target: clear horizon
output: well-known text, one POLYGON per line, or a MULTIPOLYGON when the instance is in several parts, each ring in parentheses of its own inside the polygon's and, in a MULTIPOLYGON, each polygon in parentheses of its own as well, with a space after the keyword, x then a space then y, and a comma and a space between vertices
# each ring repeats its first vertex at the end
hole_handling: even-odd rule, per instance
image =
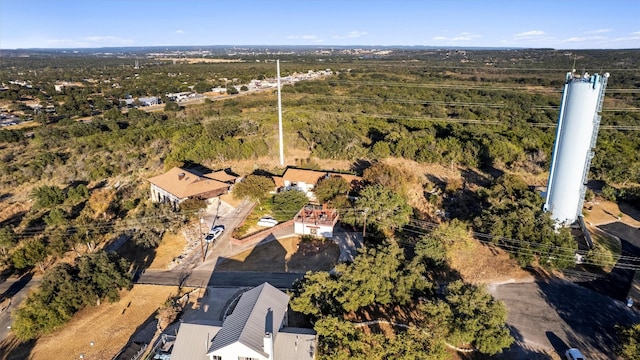
POLYGON ((192 46, 410 46, 581 49, 627 49, 640 48, 640 23, 636 18, 640 11, 640 2, 631 0, 591 1, 562 0, 480 1, 463 0, 439 1, 399 0, 304 1, 282 0, 273 1, 243 0, 228 2, 193 0, 179 2, 174 0, 136 1, 115 0, 106 2, 71 0, 0 0, 0 49, 36 48, 47 49, 119 47, 192 46))

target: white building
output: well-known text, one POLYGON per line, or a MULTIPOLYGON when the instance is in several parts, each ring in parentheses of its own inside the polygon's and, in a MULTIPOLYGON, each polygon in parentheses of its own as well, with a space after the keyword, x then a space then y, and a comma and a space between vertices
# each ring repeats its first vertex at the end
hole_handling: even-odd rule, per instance
POLYGON ((334 228, 339 218, 337 211, 334 209, 329 209, 324 206, 305 205, 296 215, 294 218, 294 233, 302 235, 310 235, 320 237, 332 238, 334 228))
POLYGON ((268 283, 264 283, 241 295, 233 311, 221 324, 213 322, 207 322, 181 323, 171 356, 171 360, 310 360, 315 358, 316 340, 315 334, 311 329, 293 328, 287 327, 287 313, 289 296, 268 283))

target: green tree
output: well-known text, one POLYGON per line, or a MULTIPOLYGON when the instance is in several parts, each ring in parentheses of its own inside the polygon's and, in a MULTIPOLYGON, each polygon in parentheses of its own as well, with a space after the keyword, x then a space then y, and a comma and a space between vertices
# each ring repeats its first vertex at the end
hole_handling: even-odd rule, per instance
POLYGON ((527 185, 520 177, 513 175, 504 175, 484 194, 486 205, 480 216, 474 220, 474 224, 478 231, 491 234, 494 242, 502 246, 513 255, 520 265, 525 266, 532 264, 536 259, 541 265, 555 268, 563 268, 573 264, 573 258, 577 245, 567 228, 556 231, 554 222, 547 213, 542 211, 543 198, 529 189, 527 185))
POLYGON ((406 191, 407 182, 413 181, 412 176, 407 172, 395 166, 386 164, 381 162, 379 162, 366 169, 363 173, 363 179, 371 183, 381 185, 399 194, 404 194, 406 191))
POLYGON ((8 251, 15 246, 17 240, 17 236, 13 230, 7 226, 2 226, 4 227, 0 227, 0 252, 3 256, 8 254, 8 251))
POLYGON ((388 232, 400 227, 408 223, 413 210, 407 203, 405 198, 380 184, 368 185, 361 191, 359 196, 355 203, 356 208, 364 212, 362 222, 363 224, 366 215, 367 226, 371 225, 384 232, 388 232))
POLYGON ((13 315, 12 331, 18 339, 25 341, 36 338, 42 335, 53 331, 71 319, 74 313, 82 307, 81 295, 77 290, 73 274, 74 270, 72 266, 65 263, 61 263, 46 273, 39 288, 32 293, 25 299, 24 303, 13 315))
POLYGON ((449 257, 451 250, 459 246, 463 247, 470 243, 469 232, 466 224, 456 219, 448 223, 442 223, 429 234, 421 236, 416 244, 415 249, 416 256, 415 260, 419 261, 423 261, 430 266, 441 266, 445 264, 449 257))
POLYGON ((629 327, 617 327, 618 332, 618 336, 620 340, 620 345, 616 352, 622 357, 629 360, 634 359, 640 359, 640 324, 636 324, 629 327))
POLYGON ((80 257, 76 262, 76 266, 78 270, 77 277, 79 282, 79 286, 82 286, 82 295, 85 300, 84 303, 89 305, 93 301, 99 300, 105 298, 112 302, 118 301, 120 297, 119 290, 131 287, 131 278, 129 274, 129 263, 112 252, 99 251, 95 253, 80 257))
POLYGON ((31 198, 35 200, 34 208, 50 208, 63 203, 65 199, 65 196, 61 188, 54 186, 44 186, 34 188, 31 193, 31 198))
POLYGON ((64 225, 67 223, 66 214, 63 210, 59 208, 55 208, 50 211, 49 214, 45 215, 43 218, 46 224, 50 226, 57 226, 64 225))
POLYGON ((295 190, 289 190, 280 192, 274 195, 272 201, 272 209, 275 215, 276 220, 281 221, 291 220, 301 208, 309 202, 309 200, 303 192, 295 190))
POLYGON ((472 345, 482 353, 493 355, 510 346, 514 341, 505 325, 507 313, 505 305, 496 300, 482 288, 471 284, 466 284, 459 280, 451 283, 447 286, 445 293, 445 300, 451 309, 452 319, 448 322, 451 326, 448 338, 450 342, 456 345, 472 345))
POLYGON ((99 252, 79 257, 74 265, 63 263, 57 265, 45 274, 39 288, 29 295, 22 306, 15 312, 12 330, 19 339, 25 341, 50 333, 64 324, 78 311, 87 306, 100 305, 100 299, 106 299, 116 302, 119 298, 119 291, 124 288, 129 288, 131 284, 128 262, 113 253, 99 252))
POLYGON ((89 198, 89 191, 85 184, 80 184, 78 185, 70 188, 67 192, 67 199, 73 203, 74 204, 76 204, 80 202, 85 201, 89 198))
POLYGON ((248 175, 243 181, 233 186, 232 196, 237 199, 245 199, 247 198, 259 202, 265 198, 269 192, 275 190, 275 185, 272 179, 266 176, 254 175, 248 175))
POLYGON ((330 176, 320 180, 314 189, 314 192, 318 201, 321 203, 329 202, 339 197, 345 197, 348 193, 350 189, 349 183, 343 178, 339 176, 330 176))
POLYGON ((182 108, 177 102, 173 101, 169 101, 165 104, 164 111, 169 112, 176 112, 182 110, 182 108))
POLYGON ((39 239, 34 239, 21 243, 22 246, 16 249, 11 255, 14 266, 18 269, 25 269, 36 265, 40 266, 41 270, 44 270, 44 262, 48 256, 48 251, 44 243, 39 239))

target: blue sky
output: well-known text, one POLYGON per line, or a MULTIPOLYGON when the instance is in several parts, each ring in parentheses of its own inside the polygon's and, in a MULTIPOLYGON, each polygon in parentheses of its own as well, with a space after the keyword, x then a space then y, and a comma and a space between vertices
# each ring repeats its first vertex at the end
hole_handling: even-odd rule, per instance
POLYGON ((473 46, 504 47, 548 47, 560 49, 640 48, 640 0, 624 0, 579 1, 571 0, 452 0, 448 1, 414 0, 325 0, 321 1, 291 0, 182 0, 0 0, 0 48, 59 48, 129 46, 220 45, 420 45, 468 47, 473 46))

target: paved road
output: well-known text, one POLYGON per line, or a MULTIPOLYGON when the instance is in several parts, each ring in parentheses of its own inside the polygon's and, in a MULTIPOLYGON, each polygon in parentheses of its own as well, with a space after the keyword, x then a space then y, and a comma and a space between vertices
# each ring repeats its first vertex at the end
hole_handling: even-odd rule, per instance
POLYGON ((621 302, 575 284, 560 280, 551 280, 546 282, 507 284, 490 287, 490 292, 498 299, 504 301, 508 309, 507 323, 519 345, 506 353, 504 359, 535 359, 536 351, 527 349, 552 349, 560 355, 569 347, 579 347, 588 359, 614 359, 615 331, 613 327, 617 324, 629 324, 640 320, 640 316, 621 302))
POLYGON ((291 285, 298 279, 305 276, 301 273, 280 273, 258 272, 213 272, 205 270, 195 270, 189 274, 185 272, 179 273, 172 271, 165 271, 149 270, 140 276, 137 282, 139 284, 146 284, 197 287, 252 287, 257 286, 265 282, 269 282, 274 286, 280 288, 291 288, 291 285))
POLYGON ((0 313, 0 341, 4 340, 8 335, 10 330, 9 327, 12 323, 11 314, 26 297, 29 293, 31 288, 40 284, 41 279, 38 277, 32 278, 31 274, 26 274, 21 277, 10 277, 0 284, 0 301, 8 297, 11 297, 11 305, 6 309, 0 313))

